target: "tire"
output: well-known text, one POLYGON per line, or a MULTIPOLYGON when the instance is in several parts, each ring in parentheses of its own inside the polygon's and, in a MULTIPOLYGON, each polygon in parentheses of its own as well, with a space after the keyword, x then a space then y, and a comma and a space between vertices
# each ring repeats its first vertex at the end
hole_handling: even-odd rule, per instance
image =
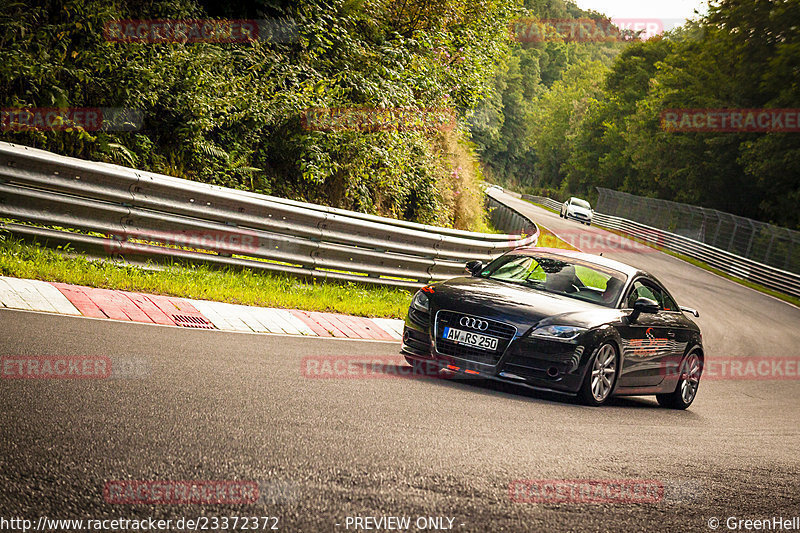
POLYGON ((427 361, 421 361, 413 358, 407 355, 404 356, 406 361, 413 369, 413 375, 435 377, 439 375, 439 366, 433 362, 427 361))
POLYGON ((687 409, 693 402, 696 396, 702 374, 702 360, 697 349, 692 349, 681 364, 680 377, 675 389, 672 393, 662 394, 657 394, 656 398, 659 404, 663 407, 672 409, 683 410, 687 409))
POLYGON ((619 357, 617 347, 610 342, 604 342, 596 350, 587 370, 585 378, 578 395, 582 403, 591 406, 600 406, 608 402, 613 392, 619 373, 619 357))

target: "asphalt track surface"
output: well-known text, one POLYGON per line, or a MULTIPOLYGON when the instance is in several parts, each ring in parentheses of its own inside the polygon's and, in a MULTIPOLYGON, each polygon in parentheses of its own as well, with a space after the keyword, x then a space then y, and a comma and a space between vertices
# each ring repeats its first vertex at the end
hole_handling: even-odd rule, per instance
MULTIPOLYGON (((137 372, 115 380, 0 380, 0 517, 107 518, 277 515, 281 531, 347 531, 347 516, 453 517, 453 531, 710 531, 708 520, 722 519, 721 532, 729 516, 746 519, 800 516, 800 380, 717 380, 702 382, 695 404, 686 412, 661 410, 651 398, 617 399, 608 407, 593 409, 556 397, 481 381, 396 377, 405 367, 394 343, 232 333, 0 310, 0 356, 103 356, 138 362, 137 372), (107 504, 102 489, 108 480, 246 480, 259 482, 267 496, 257 503, 236 505, 107 504), (526 503, 514 501, 508 487, 517 480, 621 480, 650 480, 664 489, 657 501, 626 503, 526 503), (323 355, 397 361, 366 379, 313 379, 304 372, 305 358, 323 355)), ((698 308, 708 356, 749 358, 798 355, 800 310, 662 254, 646 252, 618 254, 624 261, 648 269, 667 285, 681 304, 698 308)), ((557 233, 587 228, 521 202, 520 206, 557 233)))

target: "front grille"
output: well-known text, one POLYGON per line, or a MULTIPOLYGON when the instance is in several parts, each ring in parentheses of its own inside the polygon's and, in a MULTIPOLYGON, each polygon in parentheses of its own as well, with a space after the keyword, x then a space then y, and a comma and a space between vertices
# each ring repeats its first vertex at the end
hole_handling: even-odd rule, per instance
POLYGON ((516 328, 511 325, 484 318, 480 318, 490 323, 486 331, 479 331, 464 327, 459 324, 460 319, 466 315, 450 311, 439 311, 437 315, 436 340, 435 340, 437 351, 442 354, 474 362, 490 365, 496 365, 516 333, 516 328), (457 343, 440 337, 445 327, 450 327, 495 337, 499 339, 497 351, 492 352, 457 343))

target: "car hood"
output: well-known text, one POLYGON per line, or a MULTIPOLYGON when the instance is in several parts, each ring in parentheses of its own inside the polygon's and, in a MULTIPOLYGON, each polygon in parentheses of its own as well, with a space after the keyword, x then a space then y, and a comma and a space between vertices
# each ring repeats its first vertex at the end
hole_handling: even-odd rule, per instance
POLYGON ((559 324, 572 325, 589 328, 620 319, 623 313, 619 310, 610 308, 564 296, 513 284, 478 277, 461 277, 434 285, 434 293, 430 295, 432 311, 448 310, 514 324, 522 335, 535 325, 559 324))
POLYGON ((573 205, 574 206, 570 206, 571 211, 574 213, 579 213, 584 214, 588 216, 591 215, 591 211, 592 210, 581 207, 573 205))

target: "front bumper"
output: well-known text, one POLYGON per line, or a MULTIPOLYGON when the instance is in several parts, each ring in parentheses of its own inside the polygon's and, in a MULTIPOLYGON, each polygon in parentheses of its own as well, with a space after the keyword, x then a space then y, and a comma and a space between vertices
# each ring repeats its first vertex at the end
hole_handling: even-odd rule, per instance
POLYGON ((576 220, 585 223, 592 223, 592 215, 586 215, 579 213, 571 213, 567 210, 566 216, 567 218, 576 220))
POLYGON ((430 316, 412 310, 405 323, 401 353, 411 359, 433 363, 443 369, 470 377, 492 379, 525 386, 531 388, 575 395, 582 385, 594 342, 591 335, 579 343, 542 340, 516 334, 494 364, 488 364, 475 358, 467 359, 442 353, 437 350, 436 342, 432 340, 434 330, 430 316))

